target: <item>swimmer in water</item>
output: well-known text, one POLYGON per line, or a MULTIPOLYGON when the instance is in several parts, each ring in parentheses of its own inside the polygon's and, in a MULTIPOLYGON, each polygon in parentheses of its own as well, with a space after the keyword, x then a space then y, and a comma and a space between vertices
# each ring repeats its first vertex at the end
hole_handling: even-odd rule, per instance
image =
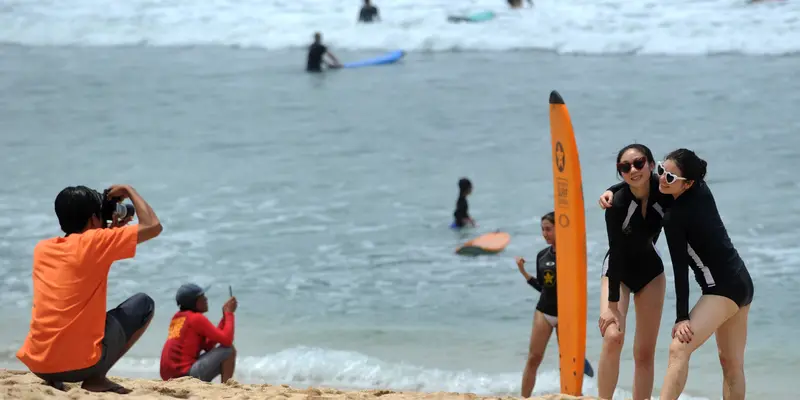
POLYGON ((557 307, 556 268, 554 212, 550 212, 541 217, 541 233, 548 246, 540 251, 536 257, 536 277, 529 275, 525 268, 526 259, 519 257, 515 258, 519 270, 529 285, 541 293, 534 314, 527 361, 525 365, 522 380, 521 395, 525 398, 530 397, 535 385, 537 371, 543 359, 547 344, 555 327, 557 333, 557 307))
POLYGON ((658 177, 653 173, 655 162, 650 149, 640 144, 631 144, 618 151, 616 166, 617 172, 623 180, 613 196, 610 207, 606 209, 605 216, 609 246, 602 269, 599 329, 603 339, 597 379, 598 398, 611 399, 618 381, 620 358, 625 335, 626 320, 631 294, 636 308, 636 325, 634 341, 634 370, 633 399, 646 399, 652 396, 654 376, 654 357, 663 308, 666 283, 663 263, 655 245, 662 228, 662 215, 672 202, 672 197, 658 192, 658 177))
POLYGON ((322 72, 321 66, 323 62, 330 68, 340 68, 341 66, 338 60, 327 48, 322 42, 321 33, 317 32, 314 35, 314 42, 309 46, 306 72, 322 72), (323 58, 327 54, 332 59, 332 63, 325 62, 323 58))
POLYGON ((370 0, 364 0, 364 4, 361 9, 358 18, 358 22, 367 23, 372 23, 374 19, 380 22, 381 20, 377 6, 372 5, 370 0))
MULTIPOLYGON (((508 5, 513 9, 517 9, 522 8, 522 0, 507 0, 508 5)), ((528 3, 530 7, 534 7, 534 5, 533 0, 527 0, 527 4, 528 3)))
POLYGON ((472 184, 470 180, 466 178, 459 179, 459 197, 456 204, 456 209, 454 212, 454 221, 453 225, 458 228, 462 228, 468 224, 474 227, 476 226, 475 222, 470 216, 468 210, 467 196, 471 195, 472 189, 472 184))

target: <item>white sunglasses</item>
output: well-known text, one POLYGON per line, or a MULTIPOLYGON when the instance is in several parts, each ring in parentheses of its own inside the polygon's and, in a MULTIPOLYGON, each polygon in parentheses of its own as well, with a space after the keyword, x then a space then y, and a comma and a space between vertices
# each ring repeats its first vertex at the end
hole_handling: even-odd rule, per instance
POLYGON ((670 172, 666 171, 661 161, 659 161, 656 168, 656 172, 658 176, 664 176, 667 184, 672 184, 679 180, 686 180, 686 178, 678 176, 670 172))

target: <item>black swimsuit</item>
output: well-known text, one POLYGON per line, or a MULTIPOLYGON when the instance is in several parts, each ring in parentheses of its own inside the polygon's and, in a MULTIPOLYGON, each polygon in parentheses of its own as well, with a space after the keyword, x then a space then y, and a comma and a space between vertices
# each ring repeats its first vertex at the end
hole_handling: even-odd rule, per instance
POLYGON ((664 272, 663 262, 655 246, 662 227, 662 219, 665 211, 673 201, 673 196, 662 194, 659 190, 659 181, 657 175, 650 175, 650 190, 647 202, 646 216, 642 216, 641 201, 634 196, 628 184, 623 182, 608 189, 617 190, 612 201, 612 206, 606 210, 605 215, 609 247, 604 260, 602 275, 609 278, 609 289, 608 302, 618 302, 620 297, 620 283, 625 284, 633 293, 637 293, 653 280, 664 272))
POLYGON ((541 293, 536 309, 546 315, 554 317, 558 316, 557 309, 556 268, 556 256, 554 247, 550 246, 540 251, 537 255, 537 268, 536 277, 532 277, 526 282, 541 293))
POLYGON ((673 266, 676 296, 677 322, 689 319, 689 295, 688 268, 692 269, 704 295, 716 295, 729 298, 740 307, 748 306, 752 301, 754 293, 754 286, 746 266, 733 245, 722 222, 711 191, 704 182, 696 182, 693 186, 676 199, 664 219, 664 227, 673 266))
POLYGON ((454 225, 457 227, 464 227, 469 217, 468 208, 468 204, 465 196, 459 196, 456 204, 456 208, 453 214, 454 218, 454 225))

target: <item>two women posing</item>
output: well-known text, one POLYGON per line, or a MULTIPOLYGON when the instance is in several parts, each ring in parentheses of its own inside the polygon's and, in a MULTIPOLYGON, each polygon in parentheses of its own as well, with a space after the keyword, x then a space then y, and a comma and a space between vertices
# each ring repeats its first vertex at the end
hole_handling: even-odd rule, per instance
POLYGON ((725 400, 744 399, 745 385, 743 364, 749 306, 753 296, 753 283, 745 266, 731 242, 719 215, 712 193, 705 183, 706 163, 690 150, 679 149, 669 153, 663 162, 656 163, 651 152, 645 145, 633 144, 621 149, 617 157, 617 171, 624 181, 612 187, 601 196, 600 205, 605 208, 609 247, 602 270, 600 319, 599 327, 603 342, 598 371, 598 397, 611 400, 618 380, 620 355, 626 332, 626 318, 632 293, 636 315, 634 339, 634 372, 633 400, 651 399, 654 377, 654 356, 665 294, 664 266, 655 245, 662 227, 665 231, 674 272, 677 316, 669 349, 669 363, 660 395, 660 400, 676 400, 686 384, 690 354, 715 333, 723 372, 723 395, 725 400), (688 268, 693 270, 702 291, 702 295, 690 313, 688 305, 688 268))

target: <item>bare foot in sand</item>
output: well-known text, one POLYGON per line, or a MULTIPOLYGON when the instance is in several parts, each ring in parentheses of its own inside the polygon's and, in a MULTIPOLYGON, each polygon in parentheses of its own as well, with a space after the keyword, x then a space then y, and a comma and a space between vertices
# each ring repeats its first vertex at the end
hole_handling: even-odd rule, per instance
POLYGON ((85 390, 92 392, 111 392, 119 394, 127 394, 131 392, 131 390, 123 387, 104 377, 105 378, 88 380, 83 382, 81 387, 85 390))

